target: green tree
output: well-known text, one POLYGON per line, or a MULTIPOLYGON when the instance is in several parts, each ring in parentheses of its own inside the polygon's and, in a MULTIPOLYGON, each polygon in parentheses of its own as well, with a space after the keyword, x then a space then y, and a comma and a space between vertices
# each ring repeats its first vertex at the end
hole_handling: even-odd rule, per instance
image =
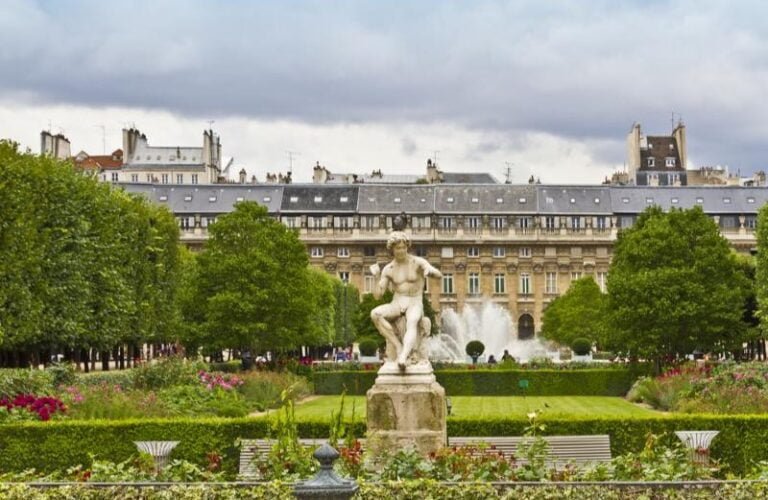
POLYGON ((358 307, 360 300, 359 293, 356 287, 350 284, 340 281, 342 280, 334 279, 334 295, 336 299, 335 308, 335 343, 342 345, 347 345, 357 338, 356 320, 358 307))
MULTIPOLYGON (((371 293, 363 294, 362 298, 357 308, 355 319, 355 328, 358 337, 375 338, 381 339, 380 346, 384 345, 385 341, 373 324, 371 317, 371 311, 379 305, 391 302, 394 294, 390 291, 386 291, 380 299, 376 299, 371 293)), ((439 331, 439 326, 437 323, 436 314, 427 295, 423 294, 423 301, 424 315, 431 320, 431 335, 436 335, 439 331)))
MULTIPOLYGON (((233 212, 222 216, 209 229, 210 237, 198 259, 197 287, 194 302, 201 309, 200 314, 204 319, 203 329, 207 343, 220 347, 249 348, 257 352, 292 349, 302 345, 314 345, 321 340, 322 329, 313 324, 320 295, 314 285, 318 281, 311 278, 306 249, 297 234, 269 216, 266 209, 253 202, 240 202, 233 212)), ((195 320, 194 316, 184 319, 195 320)))
POLYGON ((576 338, 586 338, 593 342, 602 342, 605 337, 607 296, 602 293, 593 278, 588 276, 574 281, 565 293, 550 303, 543 314, 541 335, 545 338, 566 346, 570 346, 576 338))
POLYGON ((684 355, 698 349, 705 351, 722 351, 739 335, 743 325, 741 318, 747 291, 747 283, 726 240, 721 235, 715 223, 698 207, 688 210, 675 210, 665 213, 658 207, 652 207, 641 214, 634 226, 619 233, 608 278, 609 304, 609 347, 617 351, 657 361, 659 367, 663 358, 684 355))

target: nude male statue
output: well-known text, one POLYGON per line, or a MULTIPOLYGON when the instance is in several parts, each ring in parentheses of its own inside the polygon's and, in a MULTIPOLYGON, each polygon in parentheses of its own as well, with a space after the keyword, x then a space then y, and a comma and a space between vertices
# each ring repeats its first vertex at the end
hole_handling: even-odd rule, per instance
POLYGON ((372 322, 385 339, 396 348, 398 366, 401 371, 405 370, 408 358, 417 346, 419 334, 419 324, 423 316, 422 298, 425 280, 428 276, 442 277, 441 273, 422 258, 408 254, 410 238, 402 231, 392 231, 387 242, 387 248, 395 258, 381 270, 378 264, 371 265, 370 270, 375 277, 381 276, 373 295, 378 299, 390 287, 394 294, 392 302, 375 307, 371 313, 372 322), (405 316, 406 328, 400 339, 394 325, 401 316, 405 316))

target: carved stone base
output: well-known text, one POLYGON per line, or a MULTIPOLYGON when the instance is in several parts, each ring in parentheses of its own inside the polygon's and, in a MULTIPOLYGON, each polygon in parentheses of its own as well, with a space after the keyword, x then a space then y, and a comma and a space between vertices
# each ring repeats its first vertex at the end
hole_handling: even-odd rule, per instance
POLYGON ((383 367, 375 384, 367 393, 367 445, 376 457, 386 452, 393 453, 406 448, 414 448, 425 456, 445 446, 447 442, 445 389, 435 381, 430 367, 429 373, 415 373, 400 375, 382 373, 383 367), (433 378, 431 382, 421 382, 429 377, 433 378))

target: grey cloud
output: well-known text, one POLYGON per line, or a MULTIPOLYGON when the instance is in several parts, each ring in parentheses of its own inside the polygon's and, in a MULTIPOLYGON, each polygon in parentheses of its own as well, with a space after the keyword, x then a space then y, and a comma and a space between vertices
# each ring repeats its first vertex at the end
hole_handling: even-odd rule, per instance
POLYGON ((413 156, 417 152, 418 148, 417 144, 412 138, 408 137, 403 137, 401 141, 401 148, 403 152, 406 156, 413 156))
POLYGON ((673 110, 682 114, 689 126, 690 146, 697 145, 700 161, 736 161, 748 168, 759 168, 765 157, 760 138, 745 140, 752 128, 762 126, 768 107, 762 96, 768 83, 765 53, 768 46, 768 7, 758 0, 732 4, 683 0, 655 4, 600 1, 572 3, 536 2, 411 3, 345 2, 254 3, 186 2, 109 3, 85 0, 65 4, 16 1, 0 5, 0 59, 7 70, 0 75, 0 92, 33 92, 41 102, 132 106, 167 110, 191 117, 241 116, 317 123, 403 121, 443 121, 496 132, 539 131, 585 141, 621 141, 632 121, 642 122, 647 133, 669 132, 667 117, 673 110))

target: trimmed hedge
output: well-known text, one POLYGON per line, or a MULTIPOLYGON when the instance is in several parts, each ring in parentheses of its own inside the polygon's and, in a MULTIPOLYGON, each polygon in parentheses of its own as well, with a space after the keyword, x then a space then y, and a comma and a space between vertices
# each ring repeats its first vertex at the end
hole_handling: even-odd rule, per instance
MULTIPOLYGON (((8 424, 0 426, 0 471, 21 471, 32 468, 45 472, 64 470, 77 464, 90 464, 89 453, 96 454, 99 458, 117 462, 123 461, 137 452, 133 441, 148 440, 177 440, 181 442, 171 455, 205 466, 205 454, 215 450, 223 455, 225 472, 236 472, 239 449, 234 445, 239 438, 261 438, 269 435, 270 420, 263 418, 242 418, 238 419, 193 419, 110 421, 60 421, 8 424)), ((642 450, 647 433, 666 434, 667 443, 675 442, 674 430, 720 430, 711 447, 712 456, 737 475, 744 475, 755 462, 768 459, 768 416, 686 415, 672 415, 660 417, 626 419, 614 418, 542 419, 548 435, 575 435, 610 434, 612 456, 642 450)), ((526 419, 479 419, 449 418, 447 424, 448 436, 520 436, 529 424, 526 419)), ((298 422, 299 436, 306 438, 325 438, 329 436, 329 421, 325 419, 298 422)), ((347 426, 357 436, 365 435, 365 422, 359 421, 347 426)))
MULTIPOLYGON (((435 374, 438 381, 445 389, 448 395, 502 396, 516 395, 547 396, 567 395, 574 396, 624 396, 637 378, 646 373, 648 366, 642 365, 633 367, 617 368, 568 370, 550 369, 527 370, 523 369, 510 370, 490 369, 464 370, 436 370, 435 374), (528 388, 523 392, 519 385, 520 380, 528 380, 528 388)), ((314 373, 315 394, 332 395, 341 394, 344 389, 351 395, 364 395, 373 384, 377 375, 375 371, 331 371, 314 373)))
MULTIPOLYGON (((428 480, 379 483, 361 483, 359 491, 353 498, 357 500, 377 499, 405 500, 438 499, 457 500, 500 499, 540 500, 565 498, 590 500, 667 499, 673 500, 722 498, 747 499, 767 498, 768 494, 768 481, 750 482, 728 482, 660 484, 574 483, 548 483, 530 484, 508 483, 444 483, 428 480)), ((0 494, 5 500, 41 500, 71 498, 90 500, 120 500, 159 499, 206 500, 217 498, 258 500, 263 499, 277 500, 294 498, 291 484, 275 482, 254 484, 176 484, 169 486, 138 487, 129 483, 106 487, 95 487, 86 483, 57 486, 36 487, 25 484, 0 484, 0 494)))

